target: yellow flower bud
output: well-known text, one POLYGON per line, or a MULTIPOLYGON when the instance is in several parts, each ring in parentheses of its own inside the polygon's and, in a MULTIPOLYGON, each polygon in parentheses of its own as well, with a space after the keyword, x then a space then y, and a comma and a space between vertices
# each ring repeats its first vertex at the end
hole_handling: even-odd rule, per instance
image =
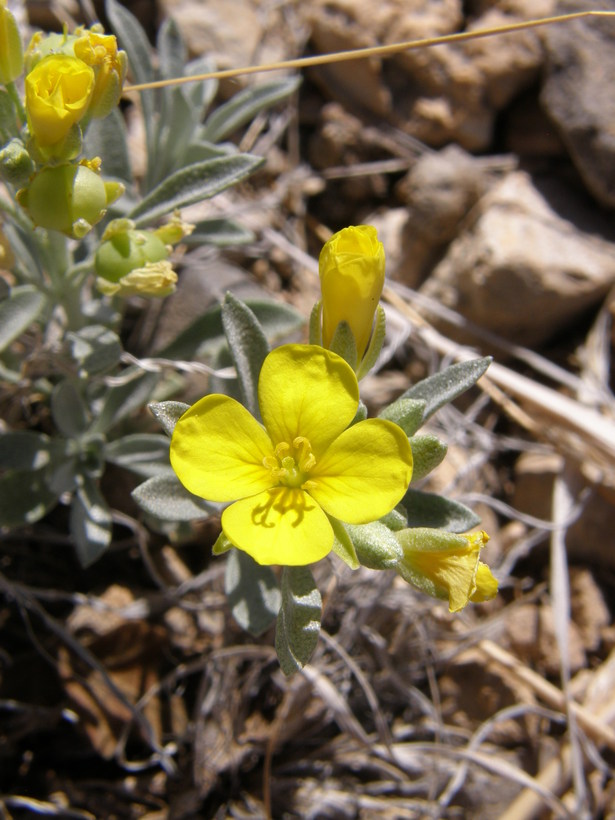
POLYGON ((479 532, 459 535, 429 528, 410 528, 394 533, 403 548, 404 556, 395 568, 404 580, 431 596, 449 601, 449 611, 454 612, 461 610, 470 602, 481 602, 489 600, 497 594, 498 584, 487 565, 479 561, 481 550, 489 539, 487 532, 479 532))
POLYGON ((347 322, 355 339, 358 362, 362 359, 371 335, 374 318, 384 283, 385 259, 383 244, 378 240, 375 228, 363 225, 345 228, 332 236, 325 244, 320 255, 319 262, 322 296, 322 346, 329 348, 339 322, 347 322))
POLYGON ((80 59, 93 69, 95 74, 95 84, 88 115, 94 118, 107 116, 119 101, 127 67, 127 57, 124 51, 118 50, 115 35, 106 35, 96 30, 85 30, 76 40, 74 44, 74 52, 76 57, 80 59))
POLYGON ((95 79, 93 70, 81 60, 57 53, 41 59, 25 78, 25 102, 30 130, 37 144, 44 148, 61 142, 67 138, 71 129, 86 115, 94 89, 95 79))
POLYGON ((7 9, 5 0, 0 0, 0 84, 7 84, 12 82, 22 73, 24 60, 22 42, 17 23, 12 13, 7 9))
POLYGON ((56 230, 74 238, 81 238, 105 215, 108 205, 120 196, 124 189, 120 183, 106 182, 91 166, 97 164, 84 162, 78 165, 67 164, 44 168, 35 175, 27 187, 17 193, 18 203, 27 210, 35 225, 52 230, 56 230))

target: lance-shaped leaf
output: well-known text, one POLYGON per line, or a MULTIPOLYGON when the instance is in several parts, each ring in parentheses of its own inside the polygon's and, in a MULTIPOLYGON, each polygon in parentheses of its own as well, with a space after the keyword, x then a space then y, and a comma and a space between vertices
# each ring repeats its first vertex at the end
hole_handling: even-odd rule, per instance
POLYGON ((394 422, 403 429, 407 436, 411 437, 420 427, 423 422, 426 408, 426 402, 422 400, 416 400, 405 398, 399 398, 391 404, 386 407, 379 413, 379 417, 394 422))
POLYGON ((222 105, 206 120, 202 133, 203 138, 212 142, 218 142, 231 134, 244 124, 252 120, 256 114, 284 99, 296 89, 300 82, 300 77, 293 77, 266 83, 256 87, 250 87, 235 94, 230 101, 222 105))
POLYGON ((246 154, 237 154, 232 156, 219 157, 184 167, 167 178, 151 191, 128 216, 135 221, 138 226, 143 226, 172 211, 211 197, 245 178, 264 162, 263 158, 246 154))
POLYGON ((76 438, 83 434, 87 428, 89 423, 88 412, 80 392, 74 382, 69 379, 64 379, 55 386, 51 396, 51 411, 53 420, 60 433, 67 438, 76 438))
POLYGON ((276 628, 275 646, 282 671, 288 676, 301 669, 309 660, 317 644, 320 631, 322 600, 311 572, 307 566, 292 566, 283 568, 281 586, 282 600, 276 628))
POLYGON ((369 568, 381 570, 393 568, 397 565, 403 556, 403 551, 399 543, 389 528, 380 522, 372 522, 364 525, 344 525, 351 539, 360 563, 369 568))
POLYGON ((187 522, 207 518, 214 508, 198 497, 188 492, 179 481, 174 474, 164 474, 151 477, 133 490, 132 497, 145 512, 163 521, 178 522, 187 522))
POLYGON ((145 406, 151 396, 152 391, 159 378, 159 373, 146 373, 136 368, 129 368, 121 375, 126 378, 122 383, 110 387, 104 397, 100 411, 90 431, 94 433, 103 433, 134 411, 145 406))
POLYGON ((10 471, 0 476, 0 527, 16 527, 34 523, 42 518, 57 503, 57 494, 47 487, 47 474, 45 468, 35 471, 10 471))
POLYGON ((189 409, 190 405, 182 402, 174 401, 165 401, 163 402, 153 402, 148 405, 150 411, 161 425, 168 436, 172 435, 176 424, 180 417, 189 409))
POLYGON ((408 515, 408 528, 423 527, 436 528, 455 533, 460 533, 468 531, 480 523, 480 518, 470 509, 461 503, 441 496, 412 489, 409 489, 401 502, 407 511, 408 515))
POLYGON ((116 440, 105 445, 104 454, 106 460, 146 478, 162 474, 169 474, 171 470, 169 459, 169 441, 166 436, 157 434, 131 434, 116 440))
POLYGON ((40 291, 30 285, 15 286, 11 291, 10 297, 0 302, 0 352, 4 349, 36 320, 45 306, 45 298, 40 291))
POLYGON ((114 367, 119 363, 122 352, 122 348, 120 340, 116 333, 101 325, 89 325, 73 333, 66 334, 72 358, 79 364, 79 374, 83 379, 88 376, 102 373, 114 367))
POLYGON ((253 416, 258 417, 259 411, 257 390, 260 371, 264 360, 270 349, 264 333, 255 315, 246 305, 228 292, 222 305, 222 321, 234 365, 236 369, 240 386, 242 401, 253 416))
POLYGON ((247 553, 233 548, 229 553, 226 564, 225 581, 225 589, 233 616, 240 626, 254 636, 259 636, 273 624, 279 612, 281 601, 281 596, 275 575, 270 567, 257 564, 247 553))
POLYGON ((485 372, 492 361, 492 357, 484 357, 484 358, 466 361, 453 365, 440 372, 421 381, 406 391, 400 398, 426 401, 423 422, 444 405, 452 401, 475 384, 485 372))
POLYGON ((71 505, 69 522, 70 530, 79 561, 83 567, 88 567, 98 559, 106 550, 110 544, 112 523, 110 511, 95 482, 89 476, 83 475, 71 505))

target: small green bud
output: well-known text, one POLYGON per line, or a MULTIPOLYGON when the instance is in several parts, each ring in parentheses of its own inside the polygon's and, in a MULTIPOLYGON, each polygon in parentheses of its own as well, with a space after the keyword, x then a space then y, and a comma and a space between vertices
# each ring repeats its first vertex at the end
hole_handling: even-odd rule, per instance
POLYGON ((58 231, 74 238, 82 238, 105 215, 108 205, 120 196, 124 189, 120 183, 104 182, 97 170, 99 162, 94 160, 77 165, 68 164, 45 168, 36 174, 28 186, 20 190, 17 195, 18 202, 28 213, 36 226, 58 231))
POLYGON ((0 83, 5 85, 12 82, 19 77, 23 70, 24 59, 21 38, 17 23, 12 13, 7 9, 5 0, 0 0, 0 83))
POLYGON ((24 186, 34 171, 34 164, 29 154, 21 140, 14 138, 7 143, 0 151, 0 178, 7 183, 16 186, 24 186))

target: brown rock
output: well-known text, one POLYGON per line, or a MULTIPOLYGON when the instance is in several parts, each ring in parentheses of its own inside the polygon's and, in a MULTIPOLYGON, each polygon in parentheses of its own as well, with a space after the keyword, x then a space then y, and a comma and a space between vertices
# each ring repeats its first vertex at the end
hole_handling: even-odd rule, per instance
POLYGON ((469 220, 468 229, 450 245, 448 252, 423 287, 425 293, 458 311, 471 321, 504 337, 528 346, 544 342, 571 323, 586 310, 600 301, 615 282, 615 257, 613 244, 583 231, 570 221, 559 216, 524 172, 513 172, 483 197, 469 220))

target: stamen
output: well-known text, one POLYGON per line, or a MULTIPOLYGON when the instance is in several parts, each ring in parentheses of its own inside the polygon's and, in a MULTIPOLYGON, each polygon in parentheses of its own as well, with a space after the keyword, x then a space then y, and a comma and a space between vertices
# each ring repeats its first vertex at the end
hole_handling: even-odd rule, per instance
POLYGON ((275 456, 264 456, 262 463, 270 471, 272 478, 281 485, 292 488, 305 487, 309 472, 316 464, 316 460, 313 454, 309 440, 303 436, 297 436, 292 441, 292 445, 284 441, 277 444, 274 450, 275 456), (291 455, 292 451, 296 452, 296 456, 291 455))

